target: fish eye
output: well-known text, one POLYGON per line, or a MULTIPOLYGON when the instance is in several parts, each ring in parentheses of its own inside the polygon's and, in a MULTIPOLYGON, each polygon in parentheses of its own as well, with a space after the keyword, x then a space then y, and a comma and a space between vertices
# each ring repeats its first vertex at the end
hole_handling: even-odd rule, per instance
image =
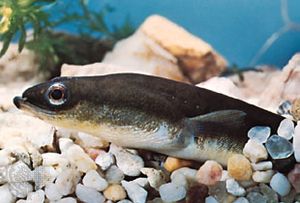
POLYGON ((55 105, 61 105, 65 103, 66 101, 66 88, 63 84, 59 83, 54 83, 56 84, 51 85, 48 90, 47 93, 47 97, 50 103, 50 104, 55 105))

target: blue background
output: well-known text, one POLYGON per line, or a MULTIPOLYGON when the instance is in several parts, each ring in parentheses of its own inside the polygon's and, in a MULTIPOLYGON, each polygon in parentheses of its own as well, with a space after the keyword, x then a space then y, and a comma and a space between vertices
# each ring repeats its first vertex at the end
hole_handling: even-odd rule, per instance
MULTIPOLYGON (((286 64, 293 54, 300 50, 300 27, 298 31, 292 30, 282 35, 255 64, 251 63, 256 54, 268 38, 282 27, 284 23, 281 13, 281 1, 277 0, 177 0, 89 0, 89 7, 94 10, 100 10, 103 6, 108 5, 113 7, 114 11, 106 16, 106 21, 110 26, 115 25, 121 25, 128 16, 134 27, 138 27, 148 15, 159 14, 166 17, 182 26, 192 33, 200 37, 208 42, 232 64, 236 64, 239 66, 245 66, 261 64, 272 64, 281 67, 286 64)), ((300 24, 300 0, 288 0, 288 13, 291 21, 300 24)), ((66 25, 62 28, 74 32, 74 27, 66 25)), ((72 8, 77 10, 76 6, 72 8)))

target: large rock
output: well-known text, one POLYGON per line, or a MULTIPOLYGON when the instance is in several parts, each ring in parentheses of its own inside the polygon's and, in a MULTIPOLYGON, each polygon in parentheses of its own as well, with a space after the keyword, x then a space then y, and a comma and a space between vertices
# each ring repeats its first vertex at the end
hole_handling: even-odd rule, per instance
POLYGON ((64 65, 62 68, 62 76, 100 75, 112 73, 131 72, 154 75, 180 81, 196 83, 217 75, 225 69, 226 65, 225 59, 214 51, 212 47, 201 39, 194 36, 175 24, 163 17, 155 15, 148 18, 134 34, 126 39, 119 41, 115 46, 112 52, 107 54, 101 63, 97 63, 81 67, 77 66, 64 65))

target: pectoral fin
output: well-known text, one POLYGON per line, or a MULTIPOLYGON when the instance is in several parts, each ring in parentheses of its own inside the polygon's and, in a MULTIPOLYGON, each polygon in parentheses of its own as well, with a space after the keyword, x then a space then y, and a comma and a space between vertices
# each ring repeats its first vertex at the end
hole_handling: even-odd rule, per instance
POLYGON ((195 117, 189 119, 195 124, 197 131, 200 136, 200 134, 219 135, 219 134, 226 135, 224 134, 232 135, 244 133, 246 129, 245 130, 246 124, 246 118, 247 114, 245 112, 237 110, 220 110, 222 111, 218 111, 195 117))

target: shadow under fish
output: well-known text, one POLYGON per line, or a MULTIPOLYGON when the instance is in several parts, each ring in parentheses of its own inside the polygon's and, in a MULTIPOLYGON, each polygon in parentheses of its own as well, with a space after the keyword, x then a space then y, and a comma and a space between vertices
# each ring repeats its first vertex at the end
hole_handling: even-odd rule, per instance
MULTIPOLYGON (((157 77, 137 74, 114 74, 113 75, 86 77, 60 77, 44 83, 39 84, 26 90, 21 97, 15 97, 14 102, 17 107, 38 117, 54 125, 89 133, 124 147, 148 150, 180 158, 198 161, 215 160, 226 166, 228 158, 234 154, 242 154, 243 147, 248 140, 247 133, 252 126, 270 126, 274 134, 283 117, 242 101, 205 89, 191 85, 157 77)), ((275 168, 280 171, 289 171, 296 163, 293 155, 284 160, 272 160, 275 168)))

